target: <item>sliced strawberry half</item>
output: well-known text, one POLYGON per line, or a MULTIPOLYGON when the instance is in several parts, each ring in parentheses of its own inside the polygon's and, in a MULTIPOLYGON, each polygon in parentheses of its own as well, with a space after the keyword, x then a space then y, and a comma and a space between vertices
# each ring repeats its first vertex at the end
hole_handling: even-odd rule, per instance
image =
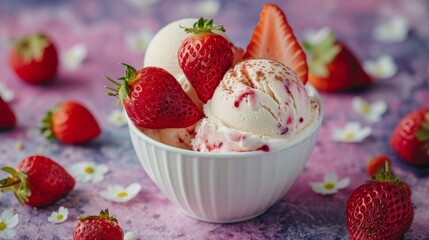
POLYGON ((308 76, 308 68, 305 53, 294 35, 292 29, 288 23, 285 15, 281 9, 274 4, 265 4, 260 16, 260 19, 258 24, 254 30, 250 42, 247 47, 244 59, 255 58, 265 58, 275 60, 282 63, 293 70, 300 78, 304 84, 307 82, 308 76))

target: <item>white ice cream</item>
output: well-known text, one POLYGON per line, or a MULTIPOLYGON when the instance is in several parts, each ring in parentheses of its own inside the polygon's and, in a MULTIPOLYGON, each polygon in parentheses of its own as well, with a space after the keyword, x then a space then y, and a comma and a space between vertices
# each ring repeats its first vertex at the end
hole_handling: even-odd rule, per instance
POLYGON ((205 118, 197 128, 197 134, 193 142, 193 149, 197 151, 223 152, 234 151, 247 151, 262 150, 267 151, 278 146, 283 142, 291 139, 300 131, 311 123, 318 115, 317 105, 312 104, 304 86, 300 79, 292 70, 280 63, 266 59, 254 59, 241 62, 227 72, 212 97, 204 107, 205 118))

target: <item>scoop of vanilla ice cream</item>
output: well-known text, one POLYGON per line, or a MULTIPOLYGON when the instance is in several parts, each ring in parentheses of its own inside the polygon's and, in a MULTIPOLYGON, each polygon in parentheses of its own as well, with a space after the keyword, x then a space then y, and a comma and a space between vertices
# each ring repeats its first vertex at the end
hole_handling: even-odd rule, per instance
POLYGON ((214 117, 227 127, 241 131, 270 138, 287 138, 306 126, 312 121, 310 99, 303 84, 294 71, 280 63, 272 60, 264 59, 249 59, 241 62, 228 71, 214 93, 212 99, 208 101, 204 108, 207 118, 214 117))
MULTIPOLYGON (((179 48, 182 43, 190 34, 185 32, 185 29, 181 27, 192 27, 194 23, 199 20, 196 18, 187 18, 185 19, 181 19, 170 23, 157 32, 153 38, 150 42, 146 51, 144 59, 144 67, 150 66, 154 66, 162 68, 169 72, 177 78, 183 74, 178 62, 178 52, 179 48)), ((221 35, 227 39, 228 39, 224 32, 215 30, 214 32, 221 35)))

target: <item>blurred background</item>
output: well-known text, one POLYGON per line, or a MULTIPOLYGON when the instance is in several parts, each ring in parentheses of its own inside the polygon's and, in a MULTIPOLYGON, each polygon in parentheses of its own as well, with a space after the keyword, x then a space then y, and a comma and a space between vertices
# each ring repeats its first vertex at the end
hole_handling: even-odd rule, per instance
POLYGON ((338 0, 284 0, 272 1, 282 8, 298 39, 302 41, 309 31, 329 27, 337 37, 347 43, 361 61, 373 60, 384 54, 391 56, 398 70, 387 79, 377 79, 371 90, 354 93, 322 93, 325 109, 325 116, 318 143, 306 168, 286 196, 265 214, 254 220, 238 224, 225 225, 197 222, 183 215, 180 210, 170 204, 144 173, 132 148, 127 129, 114 127, 108 120, 117 100, 106 95, 104 74, 115 79, 124 75, 122 62, 138 67, 142 66, 146 47, 156 32, 171 21, 188 17, 213 17, 216 23, 224 25, 231 40, 236 46, 246 48, 265 1, 225 0, 178 1, 167 0, 4 0, 0 2, 0 86, 14 95, 10 102, 18 118, 18 127, 12 131, 0 133, 0 164, 14 165, 23 157, 36 152, 62 159, 66 166, 83 159, 108 163, 112 170, 107 181, 99 185, 82 185, 60 204, 72 205, 71 220, 57 227, 45 225, 48 214, 59 206, 37 211, 19 207, 10 196, 0 196, 0 210, 14 208, 22 217, 17 229, 17 239, 69 239, 74 220, 79 214, 94 211, 107 206, 123 219, 125 229, 137 232, 148 239, 348 239, 344 210, 344 203, 352 190, 366 180, 365 161, 376 154, 388 154, 393 160, 396 173, 413 188, 413 198, 418 210, 413 224, 404 239, 428 239, 429 204, 427 200, 429 189, 428 170, 407 165, 393 152, 389 144, 391 131, 405 114, 419 107, 429 107, 429 2, 425 0, 362 0, 358 1, 338 0), (82 146, 65 146, 58 143, 47 143, 39 133, 37 127, 45 111, 62 100, 78 99, 91 109, 103 128, 103 135, 91 144, 82 146), (60 68, 55 82, 45 86, 29 85, 19 80, 8 65, 8 54, 14 39, 37 32, 44 32, 52 38, 61 56, 60 68), (370 126, 352 110, 350 103, 355 95, 371 101, 384 100, 389 106, 382 122, 371 124, 372 134, 369 139, 358 144, 344 144, 330 141, 332 129, 354 119, 370 126), (94 193, 113 181, 121 181, 128 184, 131 180, 142 182, 143 192, 130 205, 117 205, 97 199, 94 193), (331 198, 317 195, 310 190, 309 182, 319 180, 328 171, 335 171, 342 177, 349 176, 352 180, 348 188, 331 198), (373 35, 376 28, 390 20, 400 18, 406 28, 402 38, 380 41, 373 35), (25 145, 21 150, 15 146, 20 143, 25 145))

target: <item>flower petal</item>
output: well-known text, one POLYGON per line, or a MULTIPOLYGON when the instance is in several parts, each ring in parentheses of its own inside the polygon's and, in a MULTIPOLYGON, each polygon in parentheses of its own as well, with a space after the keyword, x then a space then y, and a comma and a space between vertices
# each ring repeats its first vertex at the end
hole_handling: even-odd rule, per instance
POLYGON ((9 219, 13 217, 13 212, 8 209, 7 209, 3 211, 1 215, 1 219, 3 222, 7 222, 9 219))
POLYGON ((361 128, 361 127, 360 123, 356 122, 349 122, 345 125, 344 129, 351 132, 356 132, 360 130, 361 128))
POLYGON ((116 127, 121 127, 126 125, 127 124, 125 116, 123 112, 119 110, 115 110, 109 115, 108 120, 109 122, 116 127))
POLYGON ((56 222, 58 213, 56 212, 52 212, 50 216, 48 218, 48 222, 54 222, 52 223, 56 222))
POLYGON ((125 232, 124 239, 125 240, 135 240, 139 239, 139 237, 137 233, 133 232, 127 232, 126 234, 125 232))
POLYGON ((69 69, 77 69, 85 59, 87 56, 87 49, 85 45, 83 44, 77 44, 64 52, 61 56, 61 59, 64 66, 69 69))
POLYGON ((134 183, 130 185, 126 188, 126 192, 128 193, 128 197, 129 199, 127 200, 130 200, 135 197, 136 197, 138 193, 139 193, 141 189, 141 185, 137 183, 134 183))
POLYGON ((373 37, 377 40, 381 42, 387 42, 385 43, 395 42, 399 42, 404 41, 407 37, 409 29, 409 25, 406 19, 400 16, 395 16, 388 20, 376 26, 376 27, 373 32, 373 37))
POLYGON ((357 140, 360 141, 361 141, 366 138, 371 134, 372 130, 370 127, 365 127, 361 129, 358 133, 359 133, 358 136, 357 140))
POLYGON ((11 229, 7 228, 3 230, 3 232, 6 240, 7 239, 11 239, 15 237, 16 233, 14 229, 11 229))
POLYGON ((12 217, 5 221, 6 224, 8 228, 14 228, 19 222, 19 218, 18 214, 14 214, 12 217))
POLYGON ((109 170, 108 166, 104 164, 100 164, 95 167, 95 171, 103 174, 107 173, 109 170))
POLYGON ((320 182, 311 182, 310 185, 312 189, 315 193, 317 193, 321 194, 325 192, 324 183, 320 182))
POLYGON ((386 112, 387 110, 387 106, 386 102, 382 101, 378 101, 374 103, 373 102, 372 109, 375 111, 373 112, 377 112, 380 116, 386 112))
POLYGON ((350 179, 351 178, 347 177, 345 178, 344 178, 339 181, 338 181, 336 185, 337 189, 342 189, 347 187, 350 183, 350 179))
POLYGON ((15 95, 13 91, 9 89, 5 86, 0 84, 0 96, 4 101, 8 102, 12 101, 15 95))

